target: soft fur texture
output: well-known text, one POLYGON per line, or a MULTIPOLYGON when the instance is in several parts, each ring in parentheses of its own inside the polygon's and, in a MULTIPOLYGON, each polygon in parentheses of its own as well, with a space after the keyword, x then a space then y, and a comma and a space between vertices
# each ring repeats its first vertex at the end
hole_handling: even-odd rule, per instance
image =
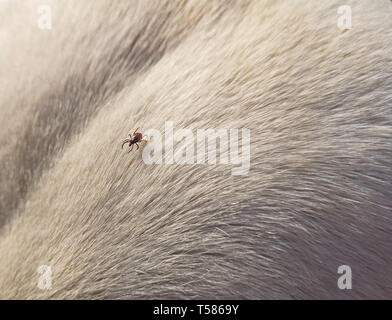
POLYGON ((0 2, 0 147, 0 298, 97 299, 102 298, 392 298, 392 3, 387 0, 344 1, 352 7, 353 29, 342 32, 337 26, 339 1, 295 0, 149 1, 63 0, 25 1, 0 2), (228 165, 146 165, 141 158, 141 150, 128 153, 120 148, 122 139, 137 127, 163 130, 165 121, 173 121, 176 128, 249 128, 251 132, 251 167, 248 175, 232 176, 228 165), (37 7, 46 3, 52 7, 53 30, 42 30, 37 27, 37 7), (353 273, 353 290, 340 290, 337 285, 339 265, 350 265, 353 273), (53 271, 52 289, 38 289, 39 265, 50 265, 53 271))

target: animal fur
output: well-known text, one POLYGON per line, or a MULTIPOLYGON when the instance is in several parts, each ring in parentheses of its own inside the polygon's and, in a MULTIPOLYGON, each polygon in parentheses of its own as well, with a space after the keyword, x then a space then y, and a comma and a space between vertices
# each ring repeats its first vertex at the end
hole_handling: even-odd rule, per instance
POLYGON ((152 1, 61 0, 37 1, 0 2, 0 168, 0 299, 47 299, 226 298, 251 299, 392 298, 392 3, 387 0, 345 1, 352 7, 353 29, 342 31, 337 26, 339 1, 294 0, 152 1), (137 127, 163 130, 165 121, 173 121, 177 128, 203 129, 249 128, 251 133, 251 167, 248 175, 232 176, 228 165, 147 165, 142 161, 141 151, 128 153, 121 149, 121 141, 137 127), (42 30, 37 27, 37 6, 47 3, 52 8, 53 30, 42 30), (353 276, 352 290, 340 290, 337 285, 339 265, 351 265, 353 276), (51 266, 53 273, 51 290, 42 290, 37 286, 39 265, 51 266))

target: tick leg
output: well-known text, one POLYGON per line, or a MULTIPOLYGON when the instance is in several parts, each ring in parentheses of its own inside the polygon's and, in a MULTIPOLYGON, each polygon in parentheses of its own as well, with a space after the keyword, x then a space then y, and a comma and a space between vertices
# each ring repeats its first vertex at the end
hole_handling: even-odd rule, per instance
POLYGON ((125 139, 122 144, 122 149, 124 145, 130 141, 129 139, 125 139))
POLYGON ((132 144, 130 149, 128 153, 132 151, 133 148, 133 144, 132 144))
POLYGON ((139 145, 136 143, 135 143, 137 147, 137 151, 139 149, 139 145))
POLYGON ((135 134, 139 128, 137 128, 134 132, 133 134, 135 134))

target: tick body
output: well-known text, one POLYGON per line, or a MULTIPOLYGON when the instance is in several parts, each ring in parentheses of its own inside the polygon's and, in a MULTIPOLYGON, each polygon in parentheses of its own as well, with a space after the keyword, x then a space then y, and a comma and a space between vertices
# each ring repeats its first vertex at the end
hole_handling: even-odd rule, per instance
POLYGON ((129 151, 129 152, 133 149, 133 145, 137 145, 137 151, 139 148, 138 141, 139 143, 142 139, 142 133, 136 131, 140 128, 137 128, 133 134, 129 134, 130 138, 125 139, 122 144, 122 149, 125 144, 129 143, 129 147, 131 147, 129 151))

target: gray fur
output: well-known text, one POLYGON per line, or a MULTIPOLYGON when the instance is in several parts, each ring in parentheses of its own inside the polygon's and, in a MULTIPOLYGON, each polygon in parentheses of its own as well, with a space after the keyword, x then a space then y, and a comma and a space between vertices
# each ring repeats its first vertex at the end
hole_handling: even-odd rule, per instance
POLYGON ((141 1, 112 3, 107 1, 60 1, 50 1, 53 11, 53 30, 39 30, 34 19, 39 1, 18 2, 0 9, 0 17, 12 14, 13 20, 5 20, 6 48, 1 54, 0 139, 0 298, 74 299, 194 298, 392 298, 392 6, 390 1, 346 1, 353 7, 353 29, 342 32, 337 26, 339 1, 141 1), (140 152, 125 153, 120 144, 130 130, 152 128, 163 130, 165 121, 174 121, 176 128, 249 128, 251 132, 251 167, 248 175, 232 176, 228 165, 145 165, 140 152), (340 290, 337 285, 339 265, 351 265, 353 273, 353 290, 340 290), (37 267, 48 264, 53 270, 52 289, 39 290, 37 267))

